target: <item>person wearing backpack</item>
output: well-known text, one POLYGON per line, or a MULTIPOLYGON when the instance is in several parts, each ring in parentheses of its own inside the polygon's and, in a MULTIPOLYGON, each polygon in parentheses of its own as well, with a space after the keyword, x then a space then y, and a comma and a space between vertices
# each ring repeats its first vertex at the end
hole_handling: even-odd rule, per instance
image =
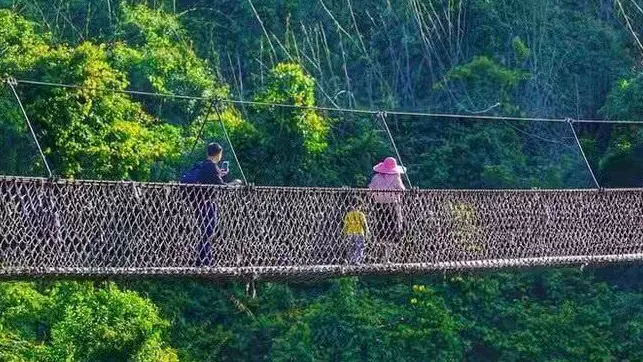
POLYGON ((227 170, 222 170, 218 167, 218 163, 221 161, 223 154, 223 150, 220 144, 216 143, 210 143, 207 147, 207 156, 206 160, 200 161, 194 164, 192 168, 182 176, 181 183, 188 184, 199 184, 222 185, 226 184, 223 179, 227 174, 227 170))
POLYGON ((198 183, 202 184, 217 185, 224 185, 226 184, 223 179, 228 173, 228 169, 220 169, 218 165, 223 156, 223 149, 221 145, 217 143, 210 143, 207 147, 207 158, 201 165, 198 177, 198 183))
MULTIPOLYGON (((217 185, 226 185, 223 179, 229 171, 220 169, 218 165, 223 156, 223 149, 221 145, 217 143, 210 143, 207 147, 207 158, 204 160, 195 164, 181 179, 181 183, 194 184, 217 185)), ((216 204, 211 200, 204 200, 200 209, 203 231, 203 237, 198 246, 198 266, 211 266, 212 262, 212 245, 218 234, 219 224, 218 209, 216 204)))

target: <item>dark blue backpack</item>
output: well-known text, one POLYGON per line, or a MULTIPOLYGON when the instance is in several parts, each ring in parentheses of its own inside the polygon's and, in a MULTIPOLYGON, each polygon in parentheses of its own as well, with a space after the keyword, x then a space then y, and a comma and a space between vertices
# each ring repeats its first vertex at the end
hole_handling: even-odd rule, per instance
POLYGON ((180 183, 187 184, 197 184, 199 180, 199 174, 201 170, 202 165, 202 161, 195 163, 190 170, 183 174, 181 178, 180 183))

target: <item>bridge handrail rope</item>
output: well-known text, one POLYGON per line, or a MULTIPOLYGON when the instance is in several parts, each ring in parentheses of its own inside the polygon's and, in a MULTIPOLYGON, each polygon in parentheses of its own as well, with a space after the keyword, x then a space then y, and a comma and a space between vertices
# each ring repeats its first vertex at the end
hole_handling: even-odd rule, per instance
MULTIPOLYGON (((484 194, 490 193, 495 194, 503 192, 521 194, 532 194, 545 192, 549 194, 564 193, 583 193, 588 194, 611 191, 614 192, 643 191, 643 187, 636 187, 632 188, 602 188, 598 190, 595 188, 567 188, 563 189, 543 188, 522 188, 500 189, 424 189, 416 188, 405 190, 376 190, 377 193, 455 193, 484 194)), ((115 183, 131 185, 134 187, 157 188, 178 188, 186 186, 176 181, 170 182, 149 182, 126 180, 115 181, 111 180, 76 179, 53 178, 49 179, 35 176, 24 176, 0 175, 0 181, 11 181, 15 183, 29 183, 50 181, 54 184, 65 185, 72 184, 95 185, 110 185, 115 183)), ((237 190, 242 188, 246 188, 254 190, 277 190, 285 192, 307 192, 311 191, 323 193, 328 192, 333 193, 339 190, 356 192, 369 191, 369 189, 343 186, 341 188, 335 187, 281 186, 239 185, 226 185, 218 186, 196 184, 188 186, 191 188, 200 188, 233 189, 237 190)))
MULTIPOLYGON (((390 115, 436 118, 474 120, 488 120, 544 122, 561 123, 568 123, 568 118, 523 117, 511 116, 496 116, 476 114, 433 113, 429 112, 415 112, 392 110, 374 110, 312 106, 278 103, 228 99, 220 99, 220 102, 240 105, 263 106, 297 109, 308 109, 321 111, 366 114, 375 116, 380 112, 384 112, 390 115)), ((125 90, 101 87, 92 87, 70 84, 19 79, 14 78, 17 84, 41 86, 61 88, 84 89, 98 91, 112 92, 126 94, 192 100, 209 100, 210 98, 203 96, 185 95, 166 93, 149 92, 133 90, 125 90)), ((621 124, 643 124, 643 120, 613 120, 591 119, 574 119, 574 123, 621 124)))

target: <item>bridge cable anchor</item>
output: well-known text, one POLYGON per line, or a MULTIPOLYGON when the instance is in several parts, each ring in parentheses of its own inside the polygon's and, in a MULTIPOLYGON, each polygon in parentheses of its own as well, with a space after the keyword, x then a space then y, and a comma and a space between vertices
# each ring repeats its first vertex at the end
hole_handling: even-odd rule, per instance
POLYGON ((18 85, 18 83, 17 79, 13 77, 6 74, 4 74, 0 81, 0 83, 9 85, 14 87, 18 85))

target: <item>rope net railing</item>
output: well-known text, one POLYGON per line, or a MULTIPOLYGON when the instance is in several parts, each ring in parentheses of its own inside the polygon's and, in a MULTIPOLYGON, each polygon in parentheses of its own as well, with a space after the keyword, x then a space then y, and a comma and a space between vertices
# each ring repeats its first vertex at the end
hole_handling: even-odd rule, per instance
MULTIPOLYGON (((226 278, 281 279, 323 278, 344 275, 388 274, 512 267, 579 265, 643 260, 643 189, 592 191, 585 190, 519 191, 442 191, 414 190, 402 192, 385 192, 354 189, 317 189, 261 187, 228 187, 120 182, 74 181, 0 177, 0 276, 11 277, 49 275, 87 276, 196 275, 226 278), (356 209, 363 214, 369 230, 362 247, 359 238, 346 235, 347 224, 362 218, 346 218, 347 213, 356 209)), ((364 225, 352 224, 353 232, 364 225)))

